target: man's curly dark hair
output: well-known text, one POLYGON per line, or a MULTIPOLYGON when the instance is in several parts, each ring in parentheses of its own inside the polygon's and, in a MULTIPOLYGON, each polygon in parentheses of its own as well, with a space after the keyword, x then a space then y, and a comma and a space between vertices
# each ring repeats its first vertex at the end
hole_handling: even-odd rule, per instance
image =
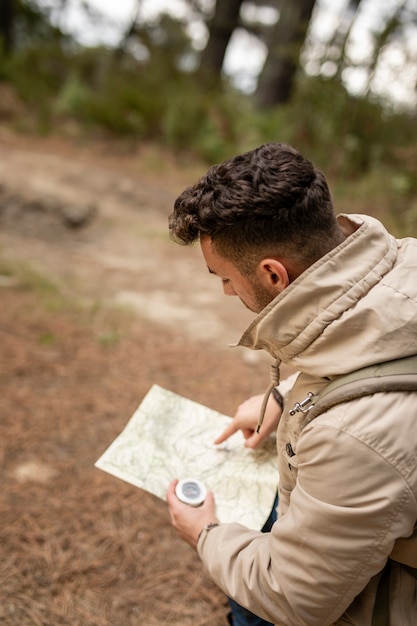
POLYGON ((282 143, 269 143, 211 167, 197 183, 189 187, 176 199, 173 211, 169 218, 171 237, 180 244, 189 245, 203 236, 210 237, 217 252, 234 263, 243 273, 250 274, 261 259, 267 256, 289 256, 303 267, 307 267, 343 240, 334 212, 331 195, 325 177, 311 162, 290 146, 282 143))

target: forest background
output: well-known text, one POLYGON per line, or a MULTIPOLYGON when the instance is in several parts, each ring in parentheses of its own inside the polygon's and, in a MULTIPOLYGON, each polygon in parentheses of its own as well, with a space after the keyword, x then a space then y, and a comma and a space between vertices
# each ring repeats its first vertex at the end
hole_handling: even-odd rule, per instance
MULTIPOLYGON (((417 0, 391 0, 382 4, 376 0, 350 0, 340 3, 331 28, 323 35, 318 27, 324 19, 322 0, 269 0, 243 1, 183 0, 180 15, 164 10, 147 18, 143 0, 138 0, 129 22, 115 45, 85 46, 64 29, 65 17, 75 0, 3 0, 0 12, 0 85, 10 87, 9 101, 3 96, 3 114, 18 131, 47 134, 52 131, 85 138, 105 133, 129 142, 154 142, 169 148, 178 159, 193 158, 210 164, 266 141, 279 140, 293 144, 327 172, 338 195, 347 193, 354 204, 358 197, 372 197, 375 205, 399 229, 414 227, 417 219, 415 166, 416 162, 417 0), (228 48, 239 33, 246 35, 245 44, 263 45, 266 58, 250 93, 241 90, 224 70, 228 48), (368 16, 366 30, 360 22, 364 13, 368 16), (395 95, 403 90, 407 95, 400 102, 395 95)), ((106 26, 106 16, 90 3, 82 2, 77 9, 84 14, 85 24, 106 26)))
POLYGON ((196 554, 178 539, 170 524, 165 503, 94 468, 94 462, 120 432, 153 382, 231 416, 242 399, 263 391, 269 381, 269 359, 262 353, 228 348, 252 317, 235 298, 225 298, 215 277, 209 277, 197 249, 177 246, 168 238, 167 217, 176 196, 213 163, 268 141, 289 141, 322 168, 330 182, 337 211, 374 214, 398 236, 417 236, 416 50, 417 0, 315 0, 216 0, 179 0, 166 3, 182 10, 147 13, 145 0, 136 1, 121 33, 111 42, 89 44, 67 27, 69 11, 76 6, 87 33, 112 26, 96 0, 0 0, 0 456, 0 546, 0 623, 9 626, 227 626, 227 599, 206 577, 196 554), (250 87, 228 71, 228 57, 238 37, 246 55, 262 48, 264 61, 250 87), (331 27, 323 31, 327 5, 332 7, 331 27))

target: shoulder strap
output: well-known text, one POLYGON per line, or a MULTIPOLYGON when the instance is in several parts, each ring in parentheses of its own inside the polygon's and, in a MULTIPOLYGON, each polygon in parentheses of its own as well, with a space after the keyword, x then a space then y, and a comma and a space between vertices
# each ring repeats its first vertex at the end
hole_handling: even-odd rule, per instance
MULTIPOLYGON (((318 395, 311 398, 311 404, 305 412, 304 426, 319 415, 337 405, 363 396, 381 392, 404 391, 417 391, 417 355, 411 356, 386 362, 363 368, 336 379, 327 385, 318 395)), ((404 565, 415 578, 417 574, 417 525, 411 537, 398 539, 395 543, 390 558, 404 565)))
POLYGON ((417 355, 406 357, 369 366, 337 378, 327 385, 317 396, 313 397, 311 406, 308 410, 306 423, 338 404, 358 398, 363 396, 381 392, 398 391, 417 391, 417 355))

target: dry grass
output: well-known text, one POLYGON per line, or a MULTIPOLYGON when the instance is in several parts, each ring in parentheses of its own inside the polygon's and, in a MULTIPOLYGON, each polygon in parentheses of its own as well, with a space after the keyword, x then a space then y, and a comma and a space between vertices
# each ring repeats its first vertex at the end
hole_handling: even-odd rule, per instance
POLYGON ((0 499, 2 557, 0 561, 0 623, 19 626, 139 626, 219 626, 227 624, 225 596, 206 578, 197 555, 178 539, 169 522, 165 504, 148 494, 95 469, 94 462, 123 427, 153 382, 229 413, 242 398, 254 392, 265 379, 265 371, 258 371, 233 356, 219 363, 217 356, 155 327, 130 320, 128 333, 117 341, 102 344, 81 313, 48 311, 40 304, 33 291, 11 287, 2 289, 2 305, 0 311, 1 368, 0 461, 2 480, 0 499))

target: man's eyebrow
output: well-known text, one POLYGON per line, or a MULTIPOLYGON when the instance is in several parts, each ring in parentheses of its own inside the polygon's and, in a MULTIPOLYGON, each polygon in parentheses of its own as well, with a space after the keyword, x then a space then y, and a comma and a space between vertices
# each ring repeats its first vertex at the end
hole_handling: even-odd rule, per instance
POLYGON ((217 277, 217 273, 208 266, 207 267, 207 268, 210 274, 216 275, 217 277))

